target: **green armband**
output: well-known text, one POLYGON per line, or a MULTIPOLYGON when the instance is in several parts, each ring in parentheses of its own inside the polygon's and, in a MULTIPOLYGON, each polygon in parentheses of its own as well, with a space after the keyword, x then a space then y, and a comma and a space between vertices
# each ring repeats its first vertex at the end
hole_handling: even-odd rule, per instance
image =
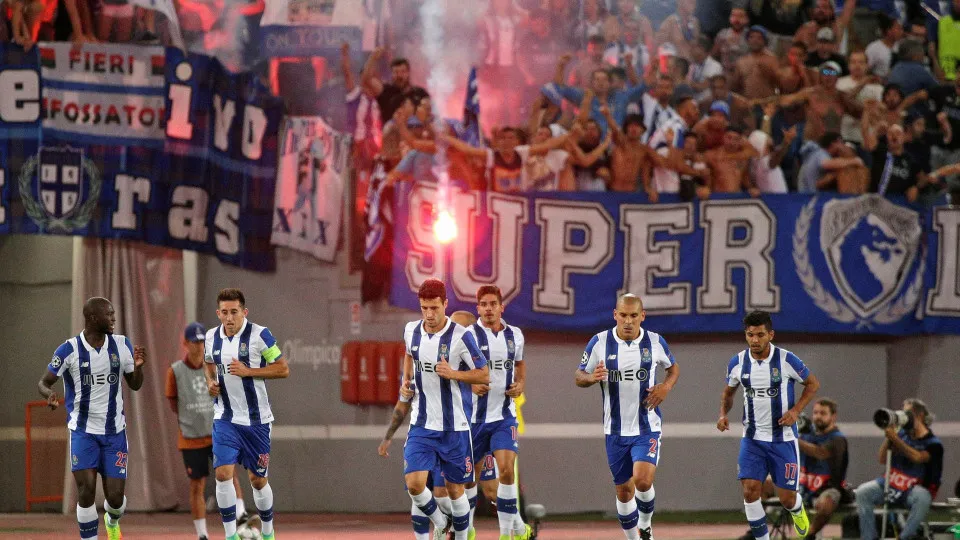
POLYGON ((275 343, 274 345, 266 349, 261 353, 261 357, 268 363, 272 363, 281 356, 282 353, 279 347, 275 343))

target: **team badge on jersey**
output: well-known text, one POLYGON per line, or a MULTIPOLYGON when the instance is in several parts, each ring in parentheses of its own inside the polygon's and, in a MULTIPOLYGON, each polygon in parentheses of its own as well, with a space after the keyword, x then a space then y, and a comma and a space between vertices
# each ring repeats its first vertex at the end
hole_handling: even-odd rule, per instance
POLYGON ((110 355, 111 367, 114 368, 119 368, 120 364, 120 362, 119 358, 117 354, 112 354, 110 355))
POLYGON ((782 380, 781 377, 780 372, 778 368, 772 368, 771 373, 771 382, 774 384, 780 384, 782 380))
POLYGON ((60 368, 62 364, 62 360, 59 356, 55 355, 52 359, 51 362, 51 366, 56 369, 60 368))
POLYGON ((448 355, 448 348, 446 344, 441 344, 439 349, 439 353, 441 360, 446 360, 448 355))
POLYGON ((651 352, 649 348, 642 348, 641 353, 642 359, 644 362, 648 362, 652 361, 652 356, 651 352))
POLYGON ((248 352, 247 344, 245 343, 241 343, 239 349, 239 354, 242 356, 247 356, 248 352))
POLYGON ((515 345, 513 340, 507 340, 507 345, 508 351, 511 355, 515 353, 515 345))

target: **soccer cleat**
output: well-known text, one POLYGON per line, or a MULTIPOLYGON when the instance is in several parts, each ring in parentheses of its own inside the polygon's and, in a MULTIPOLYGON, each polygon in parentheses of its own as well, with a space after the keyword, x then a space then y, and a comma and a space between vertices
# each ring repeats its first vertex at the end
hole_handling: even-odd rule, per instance
POLYGON ((476 529, 472 527, 471 526, 468 530, 468 540, 475 540, 476 538, 476 529))
POLYGON ((201 536, 197 539, 200 540, 209 540, 207 536, 201 536))
POLYGON ((122 540, 123 536, 120 530, 119 523, 113 526, 110 526, 107 513, 104 516, 104 520, 108 537, 109 540, 122 540))
POLYGON ((522 532, 514 532, 513 535, 514 540, 530 540, 533 536, 533 530, 530 524, 524 524, 525 530, 522 532))
POLYGON ((451 530, 453 522, 451 515, 444 514, 446 521, 446 525, 442 528, 434 526, 434 540, 445 540, 446 533, 451 530))
POLYGON ((232 535, 225 538, 227 539, 224 540, 241 540, 238 534, 236 533, 232 535))
POLYGON ((652 530, 649 527, 644 529, 639 529, 639 532, 641 540, 653 540, 652 530))
POLYGON ((264 534, 261 535, 262 540, 275 540, 275 532, 273 532, 268 535, 264 534))
POLYGON ((804 507, 802 505, 799 514, 795 514, 791 512, 791 516, 794 522, 795 528, 798 536, 802 538, 806 536, 810 525, 808 517, 804 507))

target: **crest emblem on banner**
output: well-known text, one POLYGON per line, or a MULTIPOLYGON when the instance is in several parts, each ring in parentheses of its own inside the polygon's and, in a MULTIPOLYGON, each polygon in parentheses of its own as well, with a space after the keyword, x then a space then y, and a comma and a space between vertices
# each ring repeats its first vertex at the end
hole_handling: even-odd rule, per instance
POLYGON ((920 251, 922 230, 918 213, 908 208, 899 206, 878 195, 866 195, 856 198, 831 200, 824 205, 820 214, 819 233, 819 247, 824 259, 827 272, 818 272, 810 260, 809 236, 816 212, 816 197, 803 207, 796 224, 793 239, 793 256, 798 276, 808 294, 817 306, 835 321, 846 323, 857 322, 859 327, 894 323, 915 310, 922 289, 925 261, 920 251), (817 275, 828 273, 840 297, 836 298, 824 288, 817 275))
POLYGON ((93 161, 85 157, 82 149, 66 146, 62 147, 41 147, 37 155, 28 158, 21 169, 18 185, 26 213, 43 231, 70 233, 87 225, 98 202, 102 186, 100 174, 93 161))

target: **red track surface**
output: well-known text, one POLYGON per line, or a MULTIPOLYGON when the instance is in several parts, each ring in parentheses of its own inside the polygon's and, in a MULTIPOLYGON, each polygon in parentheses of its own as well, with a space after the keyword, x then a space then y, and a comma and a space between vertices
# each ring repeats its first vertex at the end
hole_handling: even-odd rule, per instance
MULTIPOLYGON (((277 535, 284 540, 363 540, 410 539, 412 534, 408 515, 279 514, 277 520, 277 535)), ((27 540, 73 540, 79 537, 76 522, 71 516, 36 514, 0 514, 0 538, 27 540)), ((188 514, 133 514, 123 517, 122 528, 126 540, 180 539, 191 540, 196 537, 188 514)), ((571 522, 545 523, 539 538, 546 540, 556 539, 573 540, 618 540, 624 538, 616 520, 592 522, 571 522)), ((713 539, 736 538, 745 532, 747 525, 687 525, 665 524, 654 527, 657 539, 713 539)), ((498 535, 496 520, 486 518, 478 521, 478 540, 497 539, 498 535)), ((223 532, 218 519, 212 515, 207 518, 211 540, 223 539, 223 532)), ((826 532, 839 537, 839 526, 832 526, 826 532)), ((101 521, 100 539, 106 537, 101 521)))

